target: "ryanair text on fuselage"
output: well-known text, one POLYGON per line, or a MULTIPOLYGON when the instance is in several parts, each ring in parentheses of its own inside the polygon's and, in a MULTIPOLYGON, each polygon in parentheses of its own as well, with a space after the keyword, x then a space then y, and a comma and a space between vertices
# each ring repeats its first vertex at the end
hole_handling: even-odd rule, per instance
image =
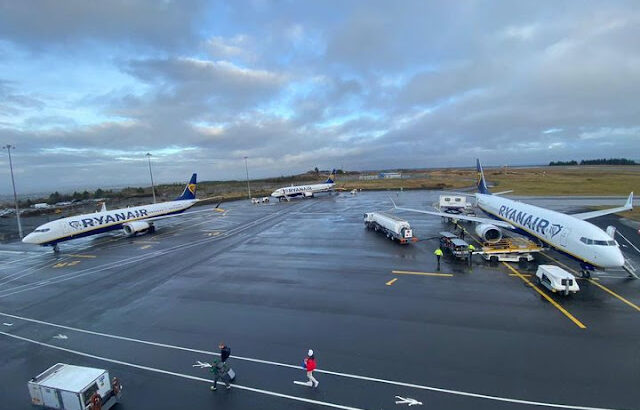
POLYGON ((552 224, 546 219, 538 217, 508 206, 502 205, 499 209, 499 216, 507 219, 522 227, 527 228, 532 231, 548 237, 552 238, 562 231, 563 226, 558 224, 552 224))
POLYGON ((124 212, 117 212, 117 213, 76 220, 69 221, 68 223, 72 228, 77 229, 91 227, 93 227, 120 222, 125 222, 132 219, 136 219, 146 217, 148 216, 148 212, 145 208, 124 212))

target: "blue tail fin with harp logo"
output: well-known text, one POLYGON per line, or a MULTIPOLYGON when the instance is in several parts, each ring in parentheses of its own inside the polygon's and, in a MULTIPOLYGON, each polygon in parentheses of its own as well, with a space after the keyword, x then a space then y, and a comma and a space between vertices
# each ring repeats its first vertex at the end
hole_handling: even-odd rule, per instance
POLYGON ((195 172, 191 177, 190 181, 189 182, 185 188, 182 194, 177 198, 174 200, 192 200, 196 198, 196 193, 197 175, 195 172))
POLYGON ((337 170, 333 169, 330 175, 326 181, 324 182, 329 184, 334 183, 336 171, 337 170))
POLYGON ((482 194, 492 195, 488 188, 486 184, 486 182, 481 164, 480 163, 479 159, 477 159, 477 184, 478 192, 482 194))

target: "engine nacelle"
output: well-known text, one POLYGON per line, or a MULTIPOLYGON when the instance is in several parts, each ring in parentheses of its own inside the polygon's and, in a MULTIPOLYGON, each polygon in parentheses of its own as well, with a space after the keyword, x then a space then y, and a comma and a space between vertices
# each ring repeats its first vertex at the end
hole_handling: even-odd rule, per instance
POLYGON ((304 193, 303 191, 303 196, 307 198, 313 197, 313 192, 309 191, 305 191, 304 193))
POLYGON ((485 242, 493 243, 498 241, 502 239, 502 231, 497 226, 490 224, 482 223, 484 224, 478 224, 475 229, 476 234, 485 242))
POLYGON ((150 223, 142 221, 134 221, 132 222, 127 222, 122 225, 123 230, 126 236, 133 236, 137 234, 141 234, 149 232, 153 230, 153 225, 150 223))

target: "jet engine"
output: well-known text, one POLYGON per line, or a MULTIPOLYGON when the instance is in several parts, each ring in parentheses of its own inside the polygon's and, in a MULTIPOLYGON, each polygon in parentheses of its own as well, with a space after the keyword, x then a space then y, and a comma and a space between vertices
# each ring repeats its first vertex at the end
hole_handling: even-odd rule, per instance
POLYGON ((476 234, 485 242, 493 243, 498 241, 502 239, 502 233, 500 229, 496 226, 491 224, 484 223, 482 224, 478 224, 475 229, 476 234))
POLYGON ((125 235, 129 237, 137 234, 141 234, 154 231, 154 226, 150 223, 142 221, 135 221, 131 222, 123 223, 122 227, 125 235))
POLYGON ((309 191, 305 191, 304 193, 303 191, 303 196, 306 197, 313 197, 313 192, 309 191))

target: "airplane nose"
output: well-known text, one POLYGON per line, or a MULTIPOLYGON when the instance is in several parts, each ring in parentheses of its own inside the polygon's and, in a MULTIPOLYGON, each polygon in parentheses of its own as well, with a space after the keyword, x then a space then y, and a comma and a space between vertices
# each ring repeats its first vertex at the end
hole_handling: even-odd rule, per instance
POLYGON ((23 244, 24 243, 31 244, 35 243, 34 240, 34 236, 36 236, 32 233, 31 233, 27 235, 22 239, 23 244))
POLYGON ((624 265, 625 264, 625 260, 624 256, 620 250, 619 249, 615 258, 614 257, 614 262, 616 267, 620 267, 624 265))
POLYGON ((625 260, 624 256, 620 250, 621 249, 611 249, 611 252, 604 258, 603 262, 603 267, 608 268, 616 268, 621 267, 625 264, 625 260))

